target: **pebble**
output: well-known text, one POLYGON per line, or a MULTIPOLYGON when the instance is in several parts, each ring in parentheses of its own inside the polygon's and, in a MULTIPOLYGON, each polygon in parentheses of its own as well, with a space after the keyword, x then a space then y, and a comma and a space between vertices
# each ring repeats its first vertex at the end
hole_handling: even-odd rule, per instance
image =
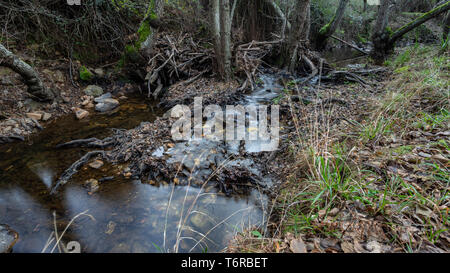
POLYGON ((95 106, 95 110, 100 112, 104 112, 112 110, 119 106, 119 104, 120 104, 118 100, 110 98, 106 98, 95 106))
POLYGON ((16 232, 6 225, 0 224, 0 253, 6 253, 10 252, 17 241, 19 237, 17 232, 16 232))
POLYGON ((79 120, 83 119, 89 115, 89 112, 85 110, 78 108, 74 108, 75 114, 77 119, 79 120))
POLYGON ((89 166, 94 169, 98 169, 102 167, 104 165, 103 161, 99 160, 94 160, 93 162, 89 163, 89 166))
POLYGON ((48 113, 44 113, 42 116, 42 120, 44 121, 48 121, 52 116, 52 115, 48 113))

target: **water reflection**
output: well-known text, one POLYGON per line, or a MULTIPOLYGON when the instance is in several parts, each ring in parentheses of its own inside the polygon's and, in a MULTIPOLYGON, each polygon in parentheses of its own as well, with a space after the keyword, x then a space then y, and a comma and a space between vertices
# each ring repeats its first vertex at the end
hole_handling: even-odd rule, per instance
POLYGON ((36 137, 31 138, 29 142, 0 146, 0 223, 5 223, 18 232, 20 237, 13 250, 15 252, 41 252, 55 229, 60 233, 66 229, 62 242, 76 241, 80 243, 82 252, 201 252, 205 250, 212 252, 220 251, 227 246, 231 237, 237 232, 245 228, 264 224, 265 197, 256 191, 247 196, 225 197, 210 185, 202 189, 183 186, 168 185, 158 187, 117 177, 117 169, 107 164, 99 170, 83 169, 55 196, 49 195, 49 190, 57 177, 71 164, 85 153, 87 149, 74 149, 60 150, 54 149, 54 145, 76 139, 94 137, 102 138, 110 134, 109 128, 133 128, 143 121, 152 121, 156 116, 151 107, 140 107, 143 99, 131 99, 129 103, 122 105, 120 111, 107 115, 90 115, 89 119, 83 122, 74 121, 73 116, 67 116, 50 125, 36 137), (117 178, 99 183, 99 191, 90 194, 84 183, 88 179, 99 179, 113 175, 117 178), (82 216, 71 222, 74 217, 86 210, 93 217, 82 216))

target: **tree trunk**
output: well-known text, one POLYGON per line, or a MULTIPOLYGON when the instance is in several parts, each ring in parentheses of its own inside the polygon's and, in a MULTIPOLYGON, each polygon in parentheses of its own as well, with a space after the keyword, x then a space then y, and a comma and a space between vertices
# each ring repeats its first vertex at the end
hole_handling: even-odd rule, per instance
POLYGON ((434 8, 428 12, 417 18, 411 22, 403 26, 395 31, 390 33, 387 28, 388 14, 389 4, 389 0, 382 0, 382 4, 379 11, 374 35, 373 38, 374 47, 372 53, 372 57, 378 62, 382 62, 394 47, 396 41, 400 39, 405 34, 429 20, 441 14, 450 10, 450 1, 449 1, 434 8))
POLYGON ((162 15, 164 6, 164 0, 150 0, 145 17, 138 31, 139 37, 139 44, 140 48, 139 48, 144 55, 149 56, 151 55, 155 37, 157 30, 152 22, 158 21, 162 15))
POLYGON ((214 38, 214 45, 216 60, 216 68, 221 78, 226 80, 230 78, 232 70, 231 67, 231 36, 232 18, 237 1, 234 2, 232 11, 230 8, 230 0, 211 0, 211 17, 213 29, 212 30, 214 38))
POLYGON ((335 14, 329 23, 322 27, 320 30, 316 40, 316 48, 325 48, 327 39, 332 35, 334 34, 334 33, 338 27, 344 15, 347 4, 348 4, 349 0, 340 0, 338 7, 335 14))
POLYGON ((223 55, 221 43, 221 35, 220 30, 221 32, 220 15, 220 0, 212 0, 211 3, 211 22, 214 42, 215 58, 216 61, 215 66, 216 71, 217 71, 222 75, 223 73, 222 68, 223 70, 223 65, 222 63, 223 59, 223 55))
POLYGON ((390 0, 381 0, 378 12, 374 30, 372 37, 373 47, 371 54, 372 58, 379 63, 383 61, 385 57, 386 53, 387 45, 389 41, 389 33, 387 29, 389 16, 389 10, 390 0))
POLYGON ((293 22, 291 31, 290 31, 284 54, 283 58, 283 62, 288 69, 291 73, 295 71, 298 65, 298 63, 303 54, 304 49, 308 46, 308 41, 310 25, 309 16, 308 17, 310 6, 310 0, 296 0, 297 3, 295 7, 294 13, 296 16, 293 22))
POLYGON ((367 10, 367 0, 363 0, 363 12, 364 14, 367 10))
POLYGON ((28 92, 36 99, 42 101, 52 101, 54 98, 54 94, 48 89, 44 85, 38 73, 29 65, 9 51, 0 43, 0 65, 5 66, 10 68, 14 71, 20 74, 23 78, 28 87, 28 92))
POLYGON ((443 25, 442 43, 443 43, 442 47, 442 51, 443 51, 447 50, 450 38, 449 36, 450 30, 450 12, 448 12, 444 20, 443 25))
POLYGON ((443 28, 443 35, 442 37, 443 41, 447 41, 449 39, 450 25, 450 12, 448 12, 444 21, 443 28))
POLYGON ((265 1, 267 4, 273 11, 282 21, 282 22, 286 22, 286 27, 287 31, 290 31, 291 29, 291 25, 286 16, 277 4, 272 0, 265 0, 265 1))
POLYGON ((434 8, 428 12, 425 13, 421 16, 409 23, 403 26, 390 35, 390 44, 393 44, 405 34, 424 23, 429 20, 441 14, 450 10, 450 1, 447 1, 447 2, 434 8))
POLYGON ((232 73, 231 66, 231 21, 230 16, 231 18, 230 12, 231 14, 230 5, 230 0, 221 0, 221 8, 220 12, 221 18, 221 40, 223 55, 223 72, 222 77, 227 81, 231 76, 231 71, 232 73))

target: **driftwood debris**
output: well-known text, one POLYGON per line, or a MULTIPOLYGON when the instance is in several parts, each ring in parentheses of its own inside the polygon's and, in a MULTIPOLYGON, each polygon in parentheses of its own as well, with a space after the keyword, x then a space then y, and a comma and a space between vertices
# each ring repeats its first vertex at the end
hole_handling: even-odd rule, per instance
POLYGON ((206 47, 207 41, 194 40, 188 33, 182 33, 177 36, 166 33, 161 33, 157 38, 153 47, 154 53, 147 63, 145 80, 147 84, 148 96, 156 99, 163 94, 164 87, 172 84, 178 81, 188 81, 192 82, 207 71, 211 71, 212 66, 213 54, 212 50, 206 47))

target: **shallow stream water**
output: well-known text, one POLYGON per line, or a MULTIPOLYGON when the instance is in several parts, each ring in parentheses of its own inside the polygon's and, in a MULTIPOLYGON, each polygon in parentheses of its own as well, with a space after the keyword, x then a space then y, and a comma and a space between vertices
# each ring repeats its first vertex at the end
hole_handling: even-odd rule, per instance
MULTIPOLYGON (((19 233, 19 239, 12 252, 58 252, 52 233, 57 231, 63 243, 74 242, 80 246, 82 252, 217 252, 225 249, 236 232, 255 226, 262 226, 266 222, 265 205, 267 197, 256 190, 245 196, 225 196, 213 187, 199 188, 170 185, 154 186, 117 175, 123 166, 104 165, 99 170, 84 166, 57 195, 51 195, 50 191, 58 177, 74 162, 86 153, 89 149, 77 148, 60 150, 55 148, 57 144, 76 139, 96 137, 103 138, 112 134, 111 128, 130 129, 135 127, 143 121, 152 121, 163 112, 154 105, 140 97, 131 97, 114 112, 106 114, 92 113, 87 119, 79 121, 72 115, 62 117, 50 124, 42 131, 23 142, 0 146, 0 224, 6 224, 19 233), (111 176, 115 178, 100 183, 98 192, 90 193, 85 184, 88 179, 100 179, 111 176), (84 211, 87 215, 78 215, 84 211)), ((247 97, 243 103, 266 103, 279 95, 282 89, 276 82, 276 78, 262 77, 263 86, 247 97)), ((250 144, 250 152, 258 152, 257 144, 250 144)))

